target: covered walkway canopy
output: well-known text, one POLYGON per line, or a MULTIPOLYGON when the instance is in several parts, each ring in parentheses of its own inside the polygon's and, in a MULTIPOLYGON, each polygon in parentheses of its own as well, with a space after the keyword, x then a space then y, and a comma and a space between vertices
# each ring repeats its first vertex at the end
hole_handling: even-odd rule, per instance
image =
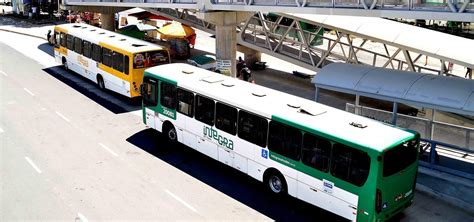
POLYGON ((350 16, 320 15, 313 14, 287 14, 296 19, 303 19, 310 23, 316 23, 324 26, 324 27, 342 31, 357 36, 383 43, 395 46, 399 46, 400 48, 430 56, 430 57, 439 58, 445 61, 450 61, 466 67, 474 67, 474 57, 471 52, 474 52, 474 40, 423 28, 381 18, 350 16))
POLYGON ((314 78, 312 82, 315 85, 316 89, 321 88, 326 89, 383 100, 412 105, 418 107, 423 107, 465 115, 474 116, 474 80, 468 80, 460 78, 395 70, 359 65, 354 65, 342 63, 333 63, 322 68, 314 78))

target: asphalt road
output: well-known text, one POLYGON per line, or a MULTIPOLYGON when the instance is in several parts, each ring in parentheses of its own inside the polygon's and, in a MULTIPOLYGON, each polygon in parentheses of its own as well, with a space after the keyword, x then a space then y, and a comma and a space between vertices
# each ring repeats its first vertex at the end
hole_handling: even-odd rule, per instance
MULTIPOLYGON (((51 55, 53 49, 42 40, 9 33, 0 32, 0 217, 0 221, 31 220, 49 221, 54 220, 80 221, 95 220, 264 220, 291 221, 340 221, 337 216, 290 197, 276 197, 269 194, 259 182, 182 145, 171 146, 157 133, 144 127, 141 121, 140 105, 111 92, 100 91, 93 83, 63 69, 55 64, 51 55)), ((417 192, 414 206, 394 220, 409 221, 472 221, 473 215, 417 192)), ((261 84, 277 84, 275 79, 268 81, 261 77, 261 84)))

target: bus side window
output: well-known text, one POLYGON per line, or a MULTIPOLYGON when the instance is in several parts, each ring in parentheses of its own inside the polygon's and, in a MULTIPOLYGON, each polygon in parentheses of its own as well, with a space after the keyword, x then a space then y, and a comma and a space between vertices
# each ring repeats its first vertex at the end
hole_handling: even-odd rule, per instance
POLYGON ((214 118, 215 104, 214 100, 198 95, 196 95, 196 105, 195 116, 196 120, 200 121, 211 126, 215 125, 214 124, 214 118))
POLYGON ((309 133, 305 133, 304 135, 302 153, 302 162, 306 165, 321 171, 324 172, 329 172, 329 163, 331 151, 331 142, 323 138, 315 136, 309 133))
POLYGON ((295 128, 273 121, 270 122, 269 130, 268 149, 282 155, 294 160, 299 160, 301 151, 302 135, 301 131, 295 128))
POLYGON ((268 121, 264 118, 250 113, 240 109, 238 116, 238 137, 247 141, 255 144, 262 147, 266 147, 268 126, 268 121))
POLYGON ((106 48, 102 48, 102 63, 107 66, 110 67, 112 67, 112 50, 106 48))
POLYGON ((370 158, 367 153, 352 148, 338 143, 333 144, 333 151, 331 165, 331 174, 336 177, 358 186, 362 186, 364 184, 368 177, 370 166, 370 158))
POLYGON ((113 62, 113 68, 118 71, 121 72, 123 72, 123 54, 117 52, 113 52, 113 58, 112 56, 113 62))
POLYGON ((84 40, 83 43, 83 55, 88 58, 91 58, 91 43, 88 41, 84 40))
POLYGON ((74 51, 79 54, 82 54, 82 39, 75 37, 74 40, 74 51))
POLYGON ((67 34, 66 39, 67 37, 66 41, 66 45, 67 49, 72 50, 73 50, 74 43, 73 41, 74 37, 71 35, 67 34))
POLYGON ((60 46, 65 47, 66 47, 66 42, 67 38, 65 33, 61 32, 60 35, 60 46))
POLYGON ((129 65, 130 59, 129 61, 129 56, 124 56, 124 73, 128 75, 129 73, 129 65))
POLYGON ((177 110, 178 112, 183 114, 192 118, 193 116, 193 109, 194 99, 194 95, 193 93, 183 89, 179 88, 178 89, 178 108, 177 110))
POLYGON ((145 106, 156 106, 157 104, 157 87, 156 80, 145 78, 143 85, 142 92, 143 102, 145 106))
POLYGON ((101 52, 101 47, 99 45, 93 44, 92 45, 92 59, 97 62, 101 62, 102 53, 101 52))
POLYGON ((237 130, 237 109, 224 104, 218 102, 216 105, 216 128, 220 129, 230 134, 235 135, 237 130))
POLYGON ((177 87, 168 83, 164 82, 161 82, 160 87, 160 101, 161 105, 167 108, 174 110, 176 110, 177 98, 177 87))

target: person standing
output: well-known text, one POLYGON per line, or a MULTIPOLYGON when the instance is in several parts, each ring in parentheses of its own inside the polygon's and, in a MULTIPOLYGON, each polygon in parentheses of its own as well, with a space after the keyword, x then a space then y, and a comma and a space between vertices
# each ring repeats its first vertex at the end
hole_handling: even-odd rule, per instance
POLYGON ((466 70, 465 78, 472 79, 472 68, 468 67, 466 67, 467 71, 466 70))
POLYGON ((240 73, 243 67, 243 66, 245 63, 239 55, 238 61, 236 65, 237 77, 240 77, 240 73))
POLYGON ((251 74, 250 70, 245 63, 244 63, 240 72, 240 76, 242 76, 242 78, 244 81, 248 81, 252 80, 251 74))

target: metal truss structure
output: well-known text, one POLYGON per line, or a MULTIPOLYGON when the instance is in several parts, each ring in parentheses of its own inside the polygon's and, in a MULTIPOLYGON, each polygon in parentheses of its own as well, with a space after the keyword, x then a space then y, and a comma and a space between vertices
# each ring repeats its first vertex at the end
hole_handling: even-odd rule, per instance
POLYGON ((474 3, 469 0, 425 1, 427 0, 65 0, 65 5, 74 6, 98 6, 121 7, 160 8, 168 8, 191 9, 199 10, 203 12, 208 11, 235 11, 293 13, 339 15, 378 17, 416 19, 426 19, 455 21, 474 22, 474 3))
MULTIPOLYGON (((239 44, 255 50, 281 59, 317 72, 321 67, 332 62, 343 62, 357 64, 362 64, 386 68, 438 74, 447 73, 447 62, 464 66, 457 61, 448 61, 444 58, 426 54, 422 51, 416 51, 376 39, 365 36, 358 36, 347 30, 342 30, 319 23, 299 20, 298 17, 282 13, 269 15, 265 13, 258 12, 237 27, 238 35, 237 40, 239 44), (427 67, 423 62, 427 62, 429 57, 430 62, 427 67)), ((147 9, 151 12, 162 15, 204 31, 214 34, 214 25, 201 19, 199 14, 192 10, 182 9, 147 9)))

